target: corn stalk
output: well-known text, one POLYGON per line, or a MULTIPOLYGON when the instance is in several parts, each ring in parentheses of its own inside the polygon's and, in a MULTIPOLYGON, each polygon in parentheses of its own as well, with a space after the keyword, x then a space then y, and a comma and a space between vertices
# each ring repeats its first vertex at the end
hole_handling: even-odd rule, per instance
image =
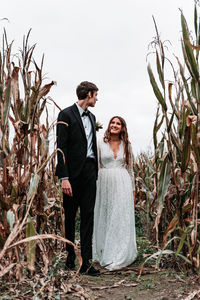
MULTIPOLYGON (((193 42, 185 17, 181 11, 181 16, 182 38, 181 42, 184 61, 182 62, 177 56, 174 63, 167 57, 165 43, 161 41, 155 20, 156 38, 153 43, 155 54, 156 71, 153 72, 150 63, 147 68, 151 84, 158 103, 158 108, 153 132, 154 150, 153 158, 148 159, 153 166, 151 176, 154 180, 148 188, 155 195, 149 203, 151 216, 155 214, 154 221, 155 239, 158 248, 165 249, 166 245, 170 246, 176 256, 183 255, 186 265, 199 269, 200 220, 199 191, 200 149, 200 88, 199 65, 200 35, 200 25, 199 8, 195 4, 194 15, 195 37, 193 42), (171 68, 172 77, 170 81, 166 79, 166 66, 171 68), (171 243, 167 244, 170 237, 171 243)), ((143 181, 145 181, 145 173, 143 173, 143 181)))
MULTIPOLYGON (((38 241, 32 240, 27 243, 27 246, 16 246, 11 250, 7 251, 10 244, 18 241, 24 238, 30 238, 35 235, 47 233, 52 234, 63 233, 63 226, 61 204, 59 200, 59 190, 53 177, 55 166, 54 152, 49 157, 49 138, 50 132, 54 127, 53 125, 49 126, 47 104, 48 100, 53 101, 48 95, 55 82, 44 84, 43 71, 44 56, 39 66, 33 58, 35 45, 29 47, 29 40, 30 30, 23 40, 22 48, 18 55, 13 55, 12 52, 13 43, 8 43, 6 33, 4 30, 2 41, 2 45, 0 53, 0 165, 0 249, 2 249, 0 253, 1 260, 0 271, 5 269, 9 271, 9 264, 16 267, 16 278, 19 280, 24 271, 23 261, 32 274, 35 270, 35 260, 43 256, 43 260, 45 267, 45 273, 48 269, 47 266, 51 263, 53 252, 50 242, 45 245, 38 241), (13 261, 17 261, 17 265, 13 265, 13 261)), ((56 244, 58 239, 54 239, 56 244)))

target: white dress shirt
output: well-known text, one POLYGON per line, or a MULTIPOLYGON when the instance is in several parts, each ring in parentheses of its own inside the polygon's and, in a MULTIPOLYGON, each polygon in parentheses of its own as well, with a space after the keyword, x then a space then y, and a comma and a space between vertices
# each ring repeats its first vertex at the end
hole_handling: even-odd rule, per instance
POLYGON ((83 125, 85 131, 87 142, 87 157, 95 158, 94 153, 92 148, 93 144, 92 140, 93 136, 92 125, 89 116, 84 115, 83 117, 82 115, 84 111, 76 102, 76 105, 80 114, 83 125))

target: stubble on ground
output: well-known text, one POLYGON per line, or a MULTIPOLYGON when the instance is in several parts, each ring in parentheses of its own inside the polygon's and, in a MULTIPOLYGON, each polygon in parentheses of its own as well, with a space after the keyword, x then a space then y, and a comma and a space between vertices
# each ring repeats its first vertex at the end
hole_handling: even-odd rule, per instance
POLYGON ((59 267, 50 274, 43 277, 38 274, 31 276, 22 278, 19 282, 9 282, 2 280, 0 282, 0 300, 16 299, 18 300, 31 299, 40 300, 44 299, 59 300, 75 300, 79 299, 83 300, 87 299, 92 300, 100 299, 127 300, 173 300, 171 299, 195 300, 200 299, 200 276, 194 275, 186 275, 183 273, 177 273, 171 269, 158 271, 151 267, 145 267, 142 275, 138 281, 138 275, 140 270, 139 266, 134 264, 121 270, 112 272, 106 270, 97 265, 95 266, 100 269, 101 273, 100 277, 95 277, 84 275, 76 275, 76 271, 65 271, 63 262, 59 267))
MULTIPOLYGON (((145 268, 144 272, 139 281, 137 280, 139 272, 139 267, 131 266, 119 271, 111 272, 99 267, 101 271, 101 276, 97 277, 93 277, 84 275, 78 276, 78 283, 81 288, 79 294, 81 299, 89 299, 93 300, 98 299, 129 300, 168 300, 177 299, 192 300, 200 299, 200 278, 194 275, 190 276, 187 276, 181 273, 177 273, 171 270, 163 270, 158 272, 151 268, 145 268)), ((69 294, 61 299, 71 299, 69 300, 77 299, 77 295, 69 294)))

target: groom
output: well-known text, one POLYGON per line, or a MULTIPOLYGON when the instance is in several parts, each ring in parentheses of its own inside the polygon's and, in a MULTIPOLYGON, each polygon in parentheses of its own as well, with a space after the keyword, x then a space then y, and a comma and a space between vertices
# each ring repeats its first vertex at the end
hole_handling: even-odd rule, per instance
MULTIPOLYGON (((101 273, 89 263, 92 256, 92 245, 93 219, 96 191, 96 183, 98 167, 97 162, 96 127, 95 115, 88 111, 88 107, 94 107, 97 100, 97 93, 98 89, 96 85, 88 81, 84 81, 79 84, 76 90, 78 101, 71 106, 66 108, 59 113, 57 129, 57 148, 61 149, 63 154, 58 150, 58 163, 56 169, 56 174, 62 181, 61 185, 63 194, 63 204, 65 215, 65 232, 66 238, 73 242, 75 238, 75 218, 78 207, 80 207, 80 228, 81 254, 83 261, 80 271, 80 273, 96 276, 101 273)), ((68 253, 66 264, 66 269, 74 269, 75 265, 75 255, 74 248, 68 244, 66 246, 68 253)))

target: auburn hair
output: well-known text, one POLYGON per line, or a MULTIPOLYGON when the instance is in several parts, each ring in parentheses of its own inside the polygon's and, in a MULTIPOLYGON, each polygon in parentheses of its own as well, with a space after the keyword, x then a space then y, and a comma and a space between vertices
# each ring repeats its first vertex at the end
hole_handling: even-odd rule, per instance
POLYGON ((124 154, 126 165, 129 166, 130 164, 130 156, 131 156, 129 144, 130 144, 130 142, 128 138, 128 134, 127 127, 125 120, 121 117, 119 116, 115 116, 110 119, 107 129, 104 134, 104 138, 103 139, 105 143, 109 143, 110 139, 111 141, 110 125, 114 118, 120 119, 119 120, 120 122, 122 127, 119 136, 120 140, 122 140, 124 144, 124 154))

